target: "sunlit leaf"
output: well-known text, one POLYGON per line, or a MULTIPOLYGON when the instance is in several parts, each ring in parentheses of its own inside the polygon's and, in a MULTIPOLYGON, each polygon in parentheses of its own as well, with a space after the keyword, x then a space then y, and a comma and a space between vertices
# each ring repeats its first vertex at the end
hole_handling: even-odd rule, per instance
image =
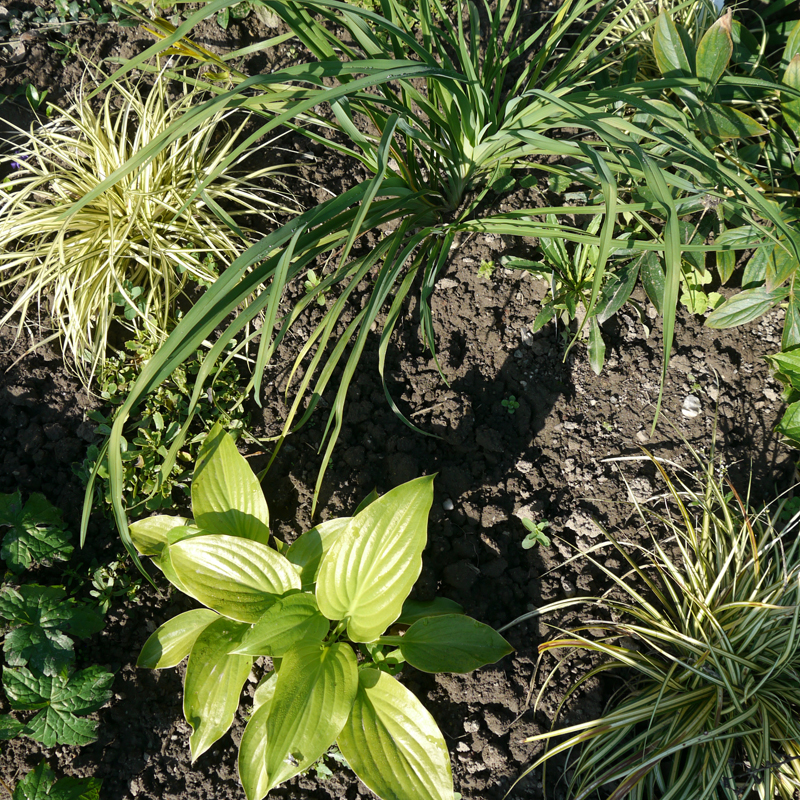
POLYGON ((195 642, 202 631, 212 623, 219 619, 219 614, 208 609, 196 609, 178 615, 161 626, 147 639, 137 660, 137 667, 153 669, 161 669, 175 666, 189 655, 195 642))

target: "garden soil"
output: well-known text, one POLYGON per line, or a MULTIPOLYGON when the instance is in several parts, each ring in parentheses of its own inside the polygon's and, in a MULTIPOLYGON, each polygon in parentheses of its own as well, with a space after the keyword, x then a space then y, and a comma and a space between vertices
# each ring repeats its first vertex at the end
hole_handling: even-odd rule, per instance
MULTIPOLYGON (((423 600, 439 595, 454 599, 473 617, 498 628, 550 601, 605 592, 611 585, 596 563, 573 556, 603 542, 599 522, 627 543, 648 543, 628 500, 631 494, 642 500, 665 490, 652 464, 638 459, 644 450, 690 467, 689 446, 707 455, 713 443, 739 492, 765 499, 792 486, 793 456, 772 433, 782 411, 779 385, 771 378, 764 357, 779 350, 782 311, 732 331, 712 331, 681 309, 658 428, 651 434, 662 364, 661 323, 643 297, 605 324, 606 364, 600 377, 591 372, 582 342, 565 354, 565 330, 552 324, 531 332, 546 287, 529 275, 497 267, 489 278, 477 274, 482 261, 499 265, 502 254, 532 255, 532 242, 474 237, 457 242, 431 299, 439 368, 419 338, 419 303, 412 301, 396 329, 387 355, 387 388, 400 409, 424 434, 411 430, 389 408, 377 369, 378 333, 374 334, 352 383, 341 437, 323 485, 318 518, 348 515, 373 488, 383 492, 420 475, 437 474, 424 565, 414 596, 423 600), (547 523, 552 546, 523 549, 524 519, 547 523), (699 399, 699 414, 684 416, 688 396, 699 399)), ((157 626, 193 605, 156 576, 156 589, 145 584, 134 599, 113 599, 103 631, 77 647, 78 667, 97 662, 115 673, 112 700, 98 712, 98 741, 85 747, 44 749, 28 738, 0 744, 0 778, 10 788, 44 758, 61 774, 102 778, 104 799, 155 798, 162 800, 245 800, 236 776, 236 755, 249 703, 265 665, 255 664, 232 730, 192 765, 182 707, 182 668, 154 671, 136 669, 135 662, 143 643, 157 626)), ((535 708, 535 701, 555 662, 549 655, 536 671, 538 646, 564 627, 599 613, 584 607, 531 619, 505 631, 515 653, 472 674, 431 676, 406 668, 401 677, 433 714, 450 749, 456 789, 471 800, 564 796, 564 764, 556 759, 544 778, 540 769, 514 783, 543 748, 524 739, 547 731, 569 687, 592 667, 592 659, 578 655, 555 673, 535 708)), ((41 492, 62 510, 77 536, 84 488, 73 470, 98 438, 86 412, 102 403, 67 374, 57 349, 47 345, 25 354, 41 334, 31 325, 16 342, 11 326, 0 333, 0 492, 41 492)), ((312 524, 310 511, 325 409, 312 424, 288 438, 263 482, 276 536, 290 542, 312 524)), ((77 60, 62 64, 44 40, 32 36, 19 59, 0 66, 0 92, 29 81, 67 103, 84 70, 77 60)), ((324 310, 312 309, 265 377, 262 396, 250 406, 252 433, 262 439, 279 433, 286 409, 283 391, 292 358, 324 310)), ((271 792, 274 798, 366 798, 372 794, 332 758, 325 760, 333 776, 302 775, 271 792)), ((70 35, 88 58, 129 57, 148 43, 138 30, 84 25, 70 35)), ((357 169, 287 137, 286 147, 307 153, 305 170, 318 186, 297 190, 322 197, 357 180, 357 169)), ((614 692, 625 691, 625 674, 587 681, 565 704, 559 726, 599 716, 614 692)), ((77 572, 114 559, 122 551, 111 522, 97 513, 92 519, 85 548, 72 557, 77 572)), ((223 31, 210 22, 197 38, 208 47, 238 46, 266 33, 254 19, 223 31)), ((269 446, 239 444, 257 471, 267 465, 269 446)), ((616 575, 626 574, 620 559, 604 548, 593 556, 616 575)), ((0 107, 2 118, 27 124, 23 110, 8 103, 0 107)), ((511 207, 545 202, 531 190, 508 201, 511 207)), ((34 575, 42 583, 61 583, 64 573, 52 568, 34 575)), ((298 56, 283 50, 275 56, 285 63, 298 56)), ((276 65, 248 64, 265 72, 276 65)))

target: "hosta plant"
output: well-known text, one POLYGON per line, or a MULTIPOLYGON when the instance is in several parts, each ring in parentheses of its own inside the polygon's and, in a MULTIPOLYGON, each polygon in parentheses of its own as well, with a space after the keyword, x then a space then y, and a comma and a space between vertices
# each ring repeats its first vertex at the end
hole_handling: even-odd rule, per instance
POLYGON ((605 558, 587 556, 615 585, 604 597, 569 600, 587 607, 583 624, 539 645, 540 653, 557 653, 558 665, 541 687, 539 698, 547 693, 554 673, 575 654, 598 653, 601 660, 570 689, 558 709, 568 705, 576 690, 596 674, 616 669, 626 676, 624 687, 614 695, 604 716, 534 737, 530 741, 566 737, 556 746, 550 746, 530 769, 561 753, 568 753, 569 796, 575 800, 600 796, 609 800, 693 800, 792 799, 800 790, 800 543, 797 533, 798 515, 785 519, 783 501, 755 512, 713 462, 694 455, 701 470, 682 479, 670 478, 661 462, 653 460, 667 486, 660 511, 632 500, 652 537, 651 547, 630 545, 607 533, 606 548, 614 547, 629 568, 622 576, 605 567, 605 558))
POLYGON ((208 284, 217 278, 215 263, 227 264, 247 248, 256 233, 233 219, 247 213, 268 215, 289 205, 278 183, 280 169, 270 167, 243 174, 239 163, 218 171, 240 138, 246 121, 225 110, 207 117, 163 148, 154 159, 105 191, 95 192, 107 176, 137 154, 163 138, 164 131, 203 102, 202 92, 185 87, 178 100, 169 99, 169 81, 160 74, 149 92, 125 78, 113 82, 97 111, 83 88, 69 110, 52 105, 52 120, 40 128, 17 132, 0 159, 0 168, 11 172, 0 185, 0 286, 11 298, 0 324, 16 321, 18 334, 31 319, 54 329, 50 337, 61 340, 68 364, 88 382, 105 358, 111 322, 144 331, 156 344, 165 338, 169 322, 175 318, 179 300, 193 284, 208 284), (94 194, 78 213, 64 216, 76 200, 94 194), (201 178, 217 170, 216 178, 194 196, 201 178), (266 196, 256 181, 269 176, 274 190, 266 196))
POLYGON ((426 672, 469 672, 512 651, 507 642, 491 628, 466 616, 451 601, 407 602, 408 595, 419 574, 432 495, 432 478, 420 478, 364 502, 353 517, 329 520, 304 533, 289 547, 270 539, 268 510, 258 481, 228 435, 217 424, 201 449, 191 486, 193 519, 160 515, 135 522, 130 529, 137 551, 150 557, 174 586, 206 606, 168 620, 148 639, 138 659, 139 667, 170 668, 189 656, 184 686, 184 713, 193 730, 189 743, 195 760, 230 728, 241 692, 256 657, 268 656, 272 666, 255 691, 251 715, 240 744, 238 771, 248 800, 260 800, 274 787, 312 766, 334 743, 361 780, 383 800, 449 800, 455 798, 447 746, 431 714, 394 676, 404 662, 426 672))

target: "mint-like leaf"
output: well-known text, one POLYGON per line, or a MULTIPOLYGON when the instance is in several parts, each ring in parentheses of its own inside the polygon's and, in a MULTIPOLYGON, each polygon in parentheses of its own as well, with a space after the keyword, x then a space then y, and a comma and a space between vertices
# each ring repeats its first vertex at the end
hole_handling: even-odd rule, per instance
POLYGON ((67 634, 84 638, 102 629, 103 619, 99 611, 76 604, 60 587, 45 587, 32 584, 21 586, 18 590, 6 586, 0 593, 0 619, 6 619, 12 629, 6 636, 3 647, 8 665, 21 666, 28 664, 36 671, 52 676, 62 673, 73 659, 73 643, 67 634))
POLYGON ((95 740, 98 722, 78 716, 95 712, 110 699, 113 674, 104 670, 98 665, 93 665, 83 670, 66 676, 53 676, 35 675, 25 668, 15 670, 4 668, 2 680, 11 708, 17 710, 40 710, 28 724, 30 731, 26 734, 49 748, 57 744, 84 745, 95 740))
POLYGON ((68 544, 71 534, 65 529, 60 511, 51 505, 42 494, 33 493, 23 507, 20 491, 11 494, 0 494, 0 527, 6 526, 12 529, 6 533, 0 551, 0 555, 12 572, 19 574, 34 563, 48 564, 56 560, 67 560, 74 549, 68 544))
POLYGON ((99 800, 100 794, 101 780, 94 778, 79 779, 71 777, 66 777, 56 781, 54 774, 47 763, 43 761, 33 770, 27 774, 23 780, 19 782, 13 794, 13 800, 99 800))

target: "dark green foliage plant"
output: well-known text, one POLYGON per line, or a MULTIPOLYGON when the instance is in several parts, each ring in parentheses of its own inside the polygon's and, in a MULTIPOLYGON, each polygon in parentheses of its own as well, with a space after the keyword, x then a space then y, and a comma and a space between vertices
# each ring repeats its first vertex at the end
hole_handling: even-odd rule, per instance
POLYGON ((12 795, 12 800, 100 800, 100 793, 102 781, 96 778, 82 778, 64 777, 56 780, 55 774, 46 762, 42 761, 37 767, 29 772, 17 785, 12 795))
POLYGON ((51 505, 42 494, 33 493, 23 505, 20 491, 10 494, 0 494, 0 528, 8 528, 2 538, 1 556, 11 572, 18 574, 34 565, 48 565, 55 561, 68 560, 74 548, 69 543, 71 535, 66 529, 60 511, 51 505))
POLYGON ((137 664, 148 668, 170 668, 189 656, 184 686, 184 713, 193 731, 189 742, 194 761, 230 728, 244 684, 257 657, 268 656, 273 667, 256 688, 252 712, 240 744, 238 770, 248 800, 261 800, 274 787, 312 766, 334 743, 358 777, 383 800, 454 800, 448 749, 434 720, 414 695, 393 677, 407 663, 426 672, 468 672, 506 656, 513 648, 491 628, 466 616, 452 601, 410 602, 406 599, 421 571, 433 478, 421 478, 402 485, 382 496, 370 495, 351 517, 326 520, 287 545, 275 540, 270 547, 269 515, 260 484, 228 435, 216 424, 202 446, 192 482, 192 519, 159 515, 135 522, 130 528, 137 551, 151 559, 173 585, 205 607, 181 614, 161 626, 145 643, 137 664))

